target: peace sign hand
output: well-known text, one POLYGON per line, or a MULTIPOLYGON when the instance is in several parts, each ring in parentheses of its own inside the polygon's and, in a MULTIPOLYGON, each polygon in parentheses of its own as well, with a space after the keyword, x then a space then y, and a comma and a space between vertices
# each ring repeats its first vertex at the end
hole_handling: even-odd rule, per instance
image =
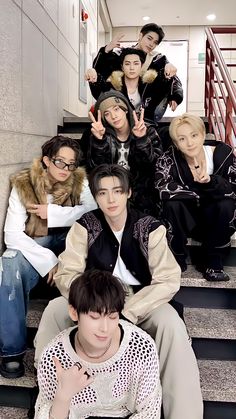
POLYGON ((97 139, 102 140, 105 132, 105 128, 102 123, 101 116, 101 112, 102 111, 98 110, 97 119, 97 121, 91 111, 89 113, 89 117, 92 122, 91 127, 91 131, 92 133, 97 139))
POLYGON ((119 33, 121 34, 119 34, 112 39, 110 43, 106 45, 105 50, 106 54, 107 53, 111 51, 115 48, 119 48, 120 46, 120 40, 126 35, 119 33))
POLYGON ((132 130, 133 134, 137 137, 140 138, 146 135, 147 129, 147 128, 144 121, 144 108, 141 109, 140 117, 139 120, 135 111, 133 111, 134 125, 133 129, 132 130))
POLYGON ((195 167, 194 179, 196 182, 203 183, 207 183, 211 180, 209 175, 207 172, 206 167, 206 163, 204 162, 199 163, 197 159, 198 158, 194 158, 194 169, 195 167))

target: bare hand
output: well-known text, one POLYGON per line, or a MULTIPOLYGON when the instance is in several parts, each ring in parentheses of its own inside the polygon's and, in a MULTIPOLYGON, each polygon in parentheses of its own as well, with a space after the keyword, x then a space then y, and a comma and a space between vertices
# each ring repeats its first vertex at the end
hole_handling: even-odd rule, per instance
POLYGON ((49 271, 47 279, 47 284, 51 285, 49 286, 54 286, 55 284, 55 282, 53 278, 57 271, 58 267, 58 265, 55 266, 49 271))
POLYGON ((105 52, 107 53, 111 51, 115 48, 119 48, 120 46, 120 40, 126 35, 124 34, 119 34, 117 35, 113 38, 109 44, 107 44, 105 48, 105 52))
POLYGON ((48 205, 46 204, 28 204, 26 208, 29 213, 34 214, 35 214, 42 219, 46 219, 48 218, 47 213, 48 209, 48 205))
POLYGON ((95 69, 93 68, 91 68, 87 70, 85 74, 85 80, 89 82, 93 83, 97 82, 97 73, 95 69))
POLYGON ((177 69, 172 63, 168 63, 165 65, 165 69, 164 73, 166 78, 169 79, 174 76, 176 75, 177 69))
POLYGON ((210 182, 210 177, 206 170, 206 165, 205 160, 203 163, 199 163, 197 159, 198 158, 194 158, 194 169, 195 167, 194 180, 197 182, 202 183, 206 183, 210 182))
POLYGON ((144 121, 144 108, 141 109, 140 117, 139 120, 135 111, 133 111, 133 116, 135 124, 132 130, 133 134, 137 137, 139 138, 145 136, 146 134, 147 128, 144 121))
POLYGON ((89 112, 89 118, 90 118, 92 122, 91 127, 91 131, 92 133, 97 139, 102 140, 103 136, 105 132, 105 128, 102 123, 101 116, 101 112, 102 111, 98 110, 97 119, 97 121, 92 113, 93 112, 89 112))
POLYGON ((70 400, 74 397, 73 396, 81 391, 88 386, 93 382, 93 378, 88 376, 84 367, 80 367, 79 364, 76 364, 71 367, 67 369, 63 369, 59 360, 54 357, 53 359, 56 369, 56 373, 58 380, 57 396, 62 395, 63 399, 70 400))
POLYGON ((175 111, 178 105, 174 100, 173 100, 169 102, 169 106, 173 112, 175 111))

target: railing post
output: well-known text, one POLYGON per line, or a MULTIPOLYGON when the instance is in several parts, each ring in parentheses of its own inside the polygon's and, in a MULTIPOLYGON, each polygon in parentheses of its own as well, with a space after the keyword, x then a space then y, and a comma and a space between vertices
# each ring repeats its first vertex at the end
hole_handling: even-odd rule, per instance
POLYGON ((212 98, 214 93, 213 90, 212 83, 212 79, 214 82, 214 72, 212 64, 214 61, 214 55, 209 42, 207 38, 206 43, 206 68, 205 95, 205 115, 208 119, 209 129, 210 134, 214 128, 212 126, 211 115, 213 115, 213 108, 211 98, 212 98))
POLYGON ((229 97, 230 96, 227 96, 226 101, 226 106, 225 123, 225 142, 230 145, 232 145, 232 129, 231 122, 229 116, 230 115, 232 115, 233 105, 232 107, 232 102, 229 97))

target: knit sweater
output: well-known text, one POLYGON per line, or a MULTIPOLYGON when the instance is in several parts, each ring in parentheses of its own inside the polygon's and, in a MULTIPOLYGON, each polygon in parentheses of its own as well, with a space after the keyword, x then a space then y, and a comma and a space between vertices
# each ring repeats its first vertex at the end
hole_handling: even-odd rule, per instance
POLYGON ((128 416, 133 419, 160 419, 161 405, 161 389, 159 375, 158 357, 154 341, 146 332, 127 322, 121 320, 120 324, 124 333, 119 349, 111 358, 101 363, 89 363, 80 358, 74 350, 70 342, 70 335, 74 328, 67 329, 60 333, 48 346, 44 351, 41 358, 38 371, 39 393, 35 410, 35 419, 49 419, 49 412, 53 402, 57 387, 56 371, 53 359, 54 356, 59 359, 64 369, 70 368, 78 361, 95 380, 87 387, 72 397, 68 419, 85 419, 92 416, 103 418, 109 417, 124 418, 128 416))

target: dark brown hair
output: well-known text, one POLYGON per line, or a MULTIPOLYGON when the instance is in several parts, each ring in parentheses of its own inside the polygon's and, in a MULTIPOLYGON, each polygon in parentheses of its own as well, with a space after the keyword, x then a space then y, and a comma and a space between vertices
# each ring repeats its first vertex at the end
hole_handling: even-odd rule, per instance
POLYGON ((139 56, 140 60, 142 64, 145 62, 146 58, 146 53, 143 51, 139 49, 128 47, 127 48, 123 48, 121 53, 120 56, 120 61, 122 66, 124 61, 124 60, 127 55, 135 55, 139 56))
POLYGON ((119 179, 121 188, 123 193, 127 193, 128 195, 130 188, 130 177, 129 173, 126 169, 121 166, 117 164, 103 164, 98 166, 93 169, 89 176, 89 184, 91 192, 94 198, 96 198, 96 196, 100 188, 100 182, 102 178, 107 177, 116 177, 119 179))
MULTIPOLYGON (((63 147, 67 147, 72 149, 75 153, 75 162, 78 167, 81 157, 81 152, 78 140, 67 137, 60 135, 53 137, 49 140, 44 143, 41 148, 42 150, 42 160, 44 156, 46 156, 50 158, 50 159, 56 156, 59 150, 63 147)), ((42 161, 42 163, 45 169, 46 167, 45 165, 42 161)))
POLYGON ((121 312, 124 306, 125 298, 125 291, 120 281, 110 272, 98 270, 87 270, 72 282, 69 293, 69 304, 76 310, 78 315, 81 313, 87 313, 90 311, 96 312, 100 314, 108 314, 114 312, 122 313, 121 312))
POLYGON ((155 32, 158 36, 158 44, 160 44, 163 39, 165 35, 164 31, 163 31, 162 27, 161 27, 154 23, 150 23, 146 24, 141 28, 140 33, 142 33, 143 36, 150 32, 155 32))

